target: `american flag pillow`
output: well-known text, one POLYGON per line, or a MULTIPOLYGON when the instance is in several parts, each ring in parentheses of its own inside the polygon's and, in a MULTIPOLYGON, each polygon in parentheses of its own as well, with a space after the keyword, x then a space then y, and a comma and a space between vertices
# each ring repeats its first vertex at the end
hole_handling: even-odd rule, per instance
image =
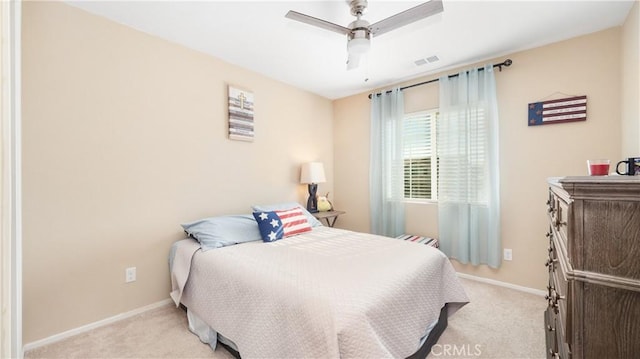
POLYGON ((261 211, 253 212, 254 217, 258 223, 259 229, 264 242, 272 242, 287 237, 310 231, 312 228, 302 211, 298 207, 286 210, 270 211, 261 211))

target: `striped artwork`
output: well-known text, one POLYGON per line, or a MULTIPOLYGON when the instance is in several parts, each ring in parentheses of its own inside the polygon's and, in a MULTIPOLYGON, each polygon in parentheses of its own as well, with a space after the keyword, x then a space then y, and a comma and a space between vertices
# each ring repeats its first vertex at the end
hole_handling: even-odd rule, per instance
POLYGON ((228 88, 228 97, 229 101, 228 105, 229 117, 229 138, 234 140, 253 141, 254 135, 254 97, 253 93, 230 86, 228 88))
POLYGON ((428 237, 419 236, 404 234, 396 237, 396 238, 402 240, 409 241, 417 243, 421 243, 427 245, 437 248, 439 248, 439 243, 437 239, 428 237))
POLYGON ((575 97, 546 101, 533 103, 528 104, 528 125, 533 126, 557 123, 581 121, 585 121, 587 116, 587 100, 586 96, 579 96, 575 97))

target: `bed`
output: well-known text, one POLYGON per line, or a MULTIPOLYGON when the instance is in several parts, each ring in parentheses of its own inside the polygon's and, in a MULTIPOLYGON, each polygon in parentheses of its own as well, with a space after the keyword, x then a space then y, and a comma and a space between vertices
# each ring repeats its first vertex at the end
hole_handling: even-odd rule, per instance
POLYGON ((448 259, 438 250, 432 247, 385 237, 333 228, 315 224, 301 233, 273 241, 253 240, 212 248, 204 248, 204 242, 189 238, 177 242, 173 245, 170 258, 172 286, 171 296, 176 304, 186 307, 190 330, 214 348, 220 342, 239 358, 392 358, 425 357, 446 325, 447 318, 469 301, 448 259))

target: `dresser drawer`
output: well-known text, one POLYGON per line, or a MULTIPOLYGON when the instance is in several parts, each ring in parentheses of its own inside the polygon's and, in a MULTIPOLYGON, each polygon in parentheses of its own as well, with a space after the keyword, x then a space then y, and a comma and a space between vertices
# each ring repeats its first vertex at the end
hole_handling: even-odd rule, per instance
POLYGON ((557 200, 556 214, 554 218, 554 222, 552 224, 558 233, 560 238, 563 242, 565 248, 567 248, 567 243, 568 221, 570 206, 563 199, 558 197, 557 200))
MULTIPOLYGON (((546 296, 549 308, 555 312, 557 324, 557 330, 562 332, 563 337, 566 337, 568 342, 570 342, 571 310, 569 298, 571 294, 570 289, 570 284, 568 280, 566 271, 567 265, 567 259, 566 254, 559 249, 560 240, 556 231, 551 230, 548 235, 550 238, 548 250, 548 258, 546 263, 549 271, 549 283, 546 296)), ((559 346, 558 351, 562 351, 559 346)))
POLYGON ((552 190, 549 190, 549 197, 546 203, 547 205, 547 212, 549 216, 549 221, 553 226, 557 219, 557 216, 558 199, 557 197, 552 190))
POLYGON ((561 197, 556 194, 553 190, 549 190, 549 197, 547 201, 547 210, 549 217, 550 224, 554 230, 563 241, 563 245, 566 249, 568 236, 567 235, 570 211, 570 205, 561 197))
POLYGON ((570 359, 570 353, 569 346, 566 341, 565 330, 563 325, 564 324, 557 320, 556 327, 556 346, 557 358, 564 359, 570 359))
POLYGON ((568 322, 562 318, 566 318, 563 312, 565 306, 561 304, 560 308, 560 312, 555 316, 555 354, 554 358, 569 358, 570 356, 569 343, 568 343, 571 338, 570 331, 567 330, 567 326, 568 322))
POLYGON ((555 267, 558 265, 557 260, 557 247, 554 242, 554 232, 550 226, 550 228, 546 235, 549 239, 549 244, 547 249, 548 257, 544 265, 548 268, 549 272, 553 272, 555 267))
POLYGON ((567 316, 568 310, 567 306, 568 290, 568 284, 566 280, 563 276, 559 268, 557 268, 556 271, 552 272, 551 275, 553 279, 553 287, 554 291, 551 295, 550 304, 552 307, 556 308, 558 320, 562 323, 562 329, 566 329, 566 324, 568 323, 567 316))
POLYGON ((549 359, 552 359, 558 351, 558 345, 556 333, 556 322, 555 315, 552 309, 548 308, 544 313, 545 337, 547 351, 545 356, 549 359))
POLYGON ((565 340, 565 336, 562 323, 556 315, 552 308, 548 308, 544 313, 545 334, 546 348, 546 357, 549 359, 556 359, 560 358, 565 359, 570 359, 570 354, 569 347, 565 340))

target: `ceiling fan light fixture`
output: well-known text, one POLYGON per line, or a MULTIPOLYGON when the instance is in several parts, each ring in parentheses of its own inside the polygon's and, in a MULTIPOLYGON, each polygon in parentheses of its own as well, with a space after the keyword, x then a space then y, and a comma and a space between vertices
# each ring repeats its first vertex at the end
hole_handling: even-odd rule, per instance
POLYGON ((370 43, 368 39, 364 38, 355 38, 348 42, 348 53, 353 54, 364 54, 368 52, 370 48, 370 43))
POLYGON ((350 6, 352 15, 356 16, 356 20, 352 22, 346 27, 324 20, 307 15, 291 10, 285 15, 285 17, 327 30, 341 34, 347 35, 347 46, 348 56, 347 69, 352 69, 357 67, 361 56, 365 54, 369 51, 371 37, 381 35, 390 31, 414 22, 434 15, 443 11, 442 0, 431 0, 386 18, 370 25, 368 21, 362 19, 363 14, 368 5, 368 0, 347 0, 350 6))
POLYGON ((370 40, 369 33, 365 30, 354 30, 349 38, 347 45, 347 49, 349 54, 364 54, 368 52, 370 48, 370 40))

